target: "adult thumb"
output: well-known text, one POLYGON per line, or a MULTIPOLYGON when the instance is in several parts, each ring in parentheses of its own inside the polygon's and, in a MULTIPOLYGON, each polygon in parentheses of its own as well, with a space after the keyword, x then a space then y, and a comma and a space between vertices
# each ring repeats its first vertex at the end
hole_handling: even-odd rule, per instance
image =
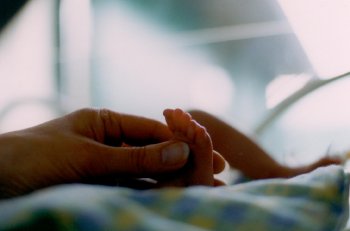
POLYGON ((124 147, 114 148, 114 152, 113 155, 109 155, 111 158, 108 164, 110 170, 116 173, 124 173, 142 176, 146 176, 152 174, 158 173, 167 172, 178 169, 184 166, 189 156, 190 151, 189 147, 186 143, 178 141, 168 141, 162 143, 154 144, 141 147, 124 147))

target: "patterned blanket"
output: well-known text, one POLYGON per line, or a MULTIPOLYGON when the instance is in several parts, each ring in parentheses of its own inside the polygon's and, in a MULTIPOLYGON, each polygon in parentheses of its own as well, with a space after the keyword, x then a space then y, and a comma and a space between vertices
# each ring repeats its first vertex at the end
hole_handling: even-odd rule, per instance
POLYGON ((50 188, 26 196, 13 199, 0 201, 0 230, 106 230, 165 231, 244 230, 276 230, 291 231, 310 230, 321 231, 342 230, 348 218, 348 209, 349 177, 340 166, 331 166, 319 169, 311 173, 288 179, 276 179, 255 181, 236 185, 213 188, 204 187, 174 188, 141 191, 124 188, 84 185, 67 185, 50 188))

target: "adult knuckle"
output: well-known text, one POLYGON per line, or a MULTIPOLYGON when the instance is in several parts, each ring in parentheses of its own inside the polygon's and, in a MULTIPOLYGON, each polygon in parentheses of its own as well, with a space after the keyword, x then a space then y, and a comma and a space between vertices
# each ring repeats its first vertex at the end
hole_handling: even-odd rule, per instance
POLYGON ((145 147, 133 147, 135 148, 131 148, 130 155, 132 162, 135 168, 135 172, 136 174, 140 174, 148 172, 147 160, 147 156, 146 149, 145 147))
POLYGON ((106 118, 110 117, 110 110, 109 110, 105 108, 99 108, 101 109, 97 109, 97 111, 99 115, 102 119, 106 119, 106 118))
POLYGON ((98 109, 97 113, 100 121, 105 128, 114 127, 117 125, 119 125, 116 127, 119 127, 118 130, 122 129, 120 128, 120 124, 122 119, 122 115, 120 113, 116 112, 110 110, 105 108, 100 108, 102 109, 98 109))
POLYGON ((87 108, 83 108, 76 111, 76 114, 83 115, 87 115, 94 114, 96 110, 95 109, 86 107, 87 108))
POLYGON ((74 121, 78 122, 77 123, 83 119, 81 118, 86 118, 88 120, 94 118, 94 117, 96 114, 96 110, 92 108, 81 108, 83 109, 79 109, 71 113, 70 116, 73 120, 74 121))

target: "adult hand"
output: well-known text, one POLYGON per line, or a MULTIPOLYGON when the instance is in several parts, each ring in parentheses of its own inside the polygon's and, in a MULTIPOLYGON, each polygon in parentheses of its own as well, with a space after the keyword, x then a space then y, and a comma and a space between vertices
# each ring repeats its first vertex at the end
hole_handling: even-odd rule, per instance
POLYGON ((64 183, 81 182, 108 183, 119 178, 126 179, 132 177, 149 177, 179 169, 186 164, 189 153, 187 144, 177 141, 169 141, 172 135, 165 125, 157 121, 141 117, 122 114, 106 110, 83 109, 62 117, 34 127, 0 135, 0 197, 9 197, 24 194, 48 186, 64 183))

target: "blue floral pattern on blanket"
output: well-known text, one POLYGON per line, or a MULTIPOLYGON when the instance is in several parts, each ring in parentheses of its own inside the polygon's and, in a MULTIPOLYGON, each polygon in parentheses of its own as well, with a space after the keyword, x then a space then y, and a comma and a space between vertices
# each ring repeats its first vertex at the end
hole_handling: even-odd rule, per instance
POLYGON ((236 185, 213 188, 204 187, 174 188, 141 191, 123 188, 100 186, 76 185, 54 187, 26 196, 0 202, 0 230, 106 230, 165 231, 246 230, 276 230, 291 231, 310 230, 321 231, 342 230, 348 218, 348 208, 349 178, 342 168, 337 166, 330 166, 290 179, 276 179, 255 181, 236 185))

